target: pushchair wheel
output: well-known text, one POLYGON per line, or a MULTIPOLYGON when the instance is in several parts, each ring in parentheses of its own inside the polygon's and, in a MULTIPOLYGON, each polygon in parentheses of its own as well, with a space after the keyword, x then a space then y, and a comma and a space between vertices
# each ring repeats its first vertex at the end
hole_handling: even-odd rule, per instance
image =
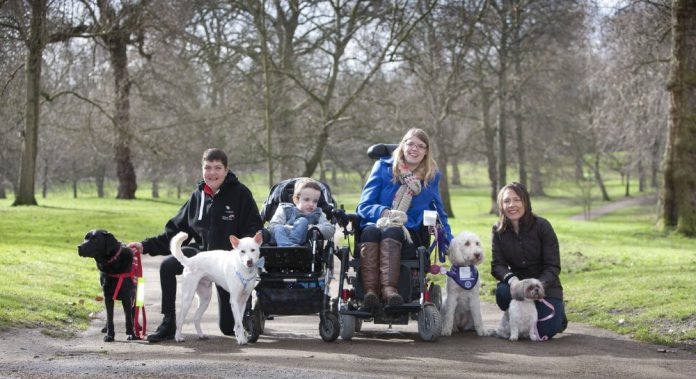
POLYGON ((265 318, 263 312, 258 303, 254 307, 254 309, 248 312, 245 316, 244 325, 246 330, 248 334, 248 341, 252 343, 256 342, 264 330, 265 318))
POLYGON ((425 304, 418 314, 418 329, 421 339, 428 342, 435 342, 440 335, 442 330, 442 322, 440 313, 433 304, 425 304))
POLYGON ((354 334, 357 330, 357 321, 355 316, 349 315, 339 315, 340 325, 340 335, 342 339, 347 341, 351 340, 354 334))
POLYGON ((335 314, 329 312, 325 312, 321 317, 320 315, 319 332, 321 337, 323 341, 327 342, 331 342, 335 341, 338 337, 340 332, 340 324, 338 318, 335 314))

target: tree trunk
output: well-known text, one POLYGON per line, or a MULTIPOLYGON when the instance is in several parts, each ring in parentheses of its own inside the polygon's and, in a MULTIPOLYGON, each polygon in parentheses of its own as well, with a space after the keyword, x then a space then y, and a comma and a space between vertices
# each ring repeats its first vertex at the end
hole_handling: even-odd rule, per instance
POLYGON ((696 3, 692 0, 672 0, 672 50, 670 79, 668 85, 671 97, 670 110, 670 121, 664 169, 664 182, 662 198, 661 220, 665 227, 676 227, 677 231, 683 235, 692 236, 696 235, 696 172, 696 102, 696 60, 692 59, 696 54, 696 3))
POLYGON ((656 189, 659 185, 658 175, 661 161, 660 155, 661 137, 654 142, 654 143, 651 149, 651 166, 650 179, 651 177, 650 183, 651 187, 656 189))
POLYGON ((487 171, 490 184, 490 193, 491 204, 490 214, 497 214, 497 201, 498 183, 497 170, 496 168, 497 164, 495 146, 495 138, 496 132, 491 124, 490 117, 490 109, 492 105, 489 91, 483 88, 481 92, 481 102, 482 106, 481 110, 482 114, 482 120, 485 142, 485 153, 487 161, 487 171))
POLYGON ((95 174, 95 182, 97 193, 98 198, 104 198, 105 195, 104 192, 105 173, 106 169, 104 165, 99 165, 95 174))
POLYGON ((452 164, 452 173, 451 184, 454 185, 461 185, 461 181, 460 170, 458 166, 458 161, 457 159, 453 159, 452 164))
POLYGON ((114 119, 117 135, 115 153, 116 151, 117 175, 119 181, 117 199, 134 199, 137 186, 135 171, 131 159, 130 147, 132 140, 131 134, 129 94, 131 85, 127 66, 128 61, 127 50, 128 33, 115 31, 116 35, 111 38, 106 38, 109 43, 110 60, 114 75, 116 96, 115 105, 115 115, 114 119))
POLYGON ((630 172, 628 169, 626 172, 625 192, 625 197, 630 197, 630 172))
MULTIPOLYGON (((497 180, 498 186, 503 186, 507 183, 506 170, 507 157, 506 150, 507 124, 506 126, 507 108, 507 90, 506 65, 505 61, 502 57, 503 53, 501 52, 500 70, 498 74, 498 88, 497 101, 498 105, 497 124, 497 180)), ((501 51, 506 49, 505 47, 501 47, 501 51)))
POLYGON ((541 171, 539 164, 539 160, 532 160, 531 165, 531 171, 529 192, 531 196, 546 196, 543 183, 543 179, 541 171))
POLYGON ((507 157, 506 145, 507 129, 507 112, 508 88, 507 67, 509 56, 508 38, 509 28, 507 16, 507 12, 502 15, 501 22, 498 61, 499 66, 497 74, 497 103, 498 107, 497 122, 497 176, 498 174, 497 183, 500 188, 507 183, 506 171, 507 157))
POLYGON ((29 35, 27 41, 27 56, 25 64, 26 88, 26 105, 24 121, 24 129, 22 135, 22 143, 20 163, 19 184, 13 205, 38 205, 35 196, 35 185, 36 163, 38 148, 39 105, 40 85, 42 66, 42 55, 46 41, 46 33, 45 26, 47 7, 47 0, 35 0, 29 2, 31 6, 31 18, 29 35))
POLYGON ((638 159, 638 184, 639 186, 638 191, 642 193, 643 192, 645 192, 646 180, 646 175, 645 170, 642 159, 638 159))
POLYGON ((157 199, 160 197, 159 194, 159 181, 156 179, 152 179, 151 195, 153 199, 157 199))
POLYGON ((48 162, 47 158, 44 163, 42 179, 42 198, 45 199, 47 198, 48 184, 48 162))
POLYGON ((520 38, 519 34, 520 29, 519 20, 520 7, 514 7, 513 43, 512 56, 515 82, 514 90, 512 95, 513 99, 513 117, 515 126, 517 149, 517 159, 519 178, 519 182, 528 188, 526 155, 523 120, 522 113, 521 78, 523 74, 520 67, 521 63, 520 38))
MULTIPOLYGON (((455 215, 453 211, 449 190, 449 174, 448 170, 449 162, 448 156, 444 148, 447 142, 443 140, 449 136, 443 136, 442 133, 437 132, 434 139, 437 143, 437 147, 435 151, 437 158, 437 164, 441 174, 439 189, 444 208, 444 212, 448 215, 449 218, 455 218, 455 215)), ((442 130, 442 126, 439 124, 435 124, 435 130, 438 131, 442 130)))
POLYGON ((605 201, 611 201, 607 191, 602 178, 600 170, 600 154, 596 154, 595 159, 594 166, 592 167, 595 180, 597 184, 600 188, 602 195, 602 199, 605 201))
POLYGON ((308 177, 312 177, 321 160, 322 160, 324 149, 328 141, 329 137, 328 130, 329 128, 328 123, 331 121, 325 120, 323 129, 319 133, 316 140, 316 146, 313 147, 313 151, 312 155, 305 165, 305 169, 302 176, 308 177))

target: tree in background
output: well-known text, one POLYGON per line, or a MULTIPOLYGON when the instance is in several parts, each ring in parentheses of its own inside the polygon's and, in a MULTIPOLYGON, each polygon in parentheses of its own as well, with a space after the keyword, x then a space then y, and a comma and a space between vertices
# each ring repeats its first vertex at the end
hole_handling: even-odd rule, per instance
POLYGON ((42 70, 43 52, 47 44, 66 40, 82 32, 87 28, 83 25, 72 26, 67 19, 60 14, 54 19, 49 20, 49 0, 28 0, 20 1, 2 2, 3 11, 0 26, 14 31, 15 37, 20 39, 25 43, 26 49, 25 72, 26 97, 24 119, 24 129, 22 133, 22 145, 18 188, 13 205, 36 205, 35 186, 40 118, 41 74, 42 70))
POLYGON ((665 227, 675 227, 678 232, 688 236, 696 236, 696 58, 696 2, 689 0, 673 0, 672 5, 672 48, 670 80, 668 86, 671 95, 669 129, 664 164, 664 186, 661 196, 662 205, 661 212, 661 220, 665 227))

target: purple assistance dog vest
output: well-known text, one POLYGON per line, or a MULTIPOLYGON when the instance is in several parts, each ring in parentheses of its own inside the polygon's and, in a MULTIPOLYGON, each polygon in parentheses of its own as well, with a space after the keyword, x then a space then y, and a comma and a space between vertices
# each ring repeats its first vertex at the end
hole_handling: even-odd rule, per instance
POLYGON ((460 267, 453 264, 450 269, 447 273, 447 276, 453 279, 458 285, 467 290, 471 290, 478 283, 479 273, 474 265, 464 266, 460 267))

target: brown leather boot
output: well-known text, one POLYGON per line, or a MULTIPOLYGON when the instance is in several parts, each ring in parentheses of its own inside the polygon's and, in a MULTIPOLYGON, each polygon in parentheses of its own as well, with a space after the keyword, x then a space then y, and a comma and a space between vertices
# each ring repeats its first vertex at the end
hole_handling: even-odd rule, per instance
POLYGON ((380 247, 380 264, 382 292, 382 299, 389 305, 398 305, 404 302, 403 298, 398 294, 398 284, 400 272, 400 267, 401 249, 402 243, 396 240, 389 238, 381 240, 380 247))
POLYGON ((380 255, 379 248, 379 244, 375 242, 368 242, 360 244, 360 268, 365 294, 363 300, 363 306, 370 308, 377 307, 381 304, 378 296, 379 290, 379 259, 380 255))

